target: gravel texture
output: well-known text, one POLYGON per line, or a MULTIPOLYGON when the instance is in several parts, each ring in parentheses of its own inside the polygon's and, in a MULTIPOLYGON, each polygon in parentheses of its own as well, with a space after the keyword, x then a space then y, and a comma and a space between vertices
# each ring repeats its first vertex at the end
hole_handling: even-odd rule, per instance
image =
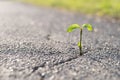
POLYGON ((3 0, 1 0, 0 3, 0 80, 119 80, 120 78, 120 23, 113 20, 109 21, 103 18, 103 19, 96 17, 86 16, 82 14, 78 14, 61 10, 51 9, 50 8, 36 7, 31 5, 3 0), (77 23, 81 24, 86 23, 90 23, 94 26, 94 30, 93 32, 89 32, 86 30, 84 30, 83 35, 83 50, 84 54, 83 56, 79 56, 79 50, 77 46, 76 47, 76 42, 78 42, 79 38, 79 31, 76 31, 72 33, 67 33, 66 30, 68 26, 73 23, 77 23))

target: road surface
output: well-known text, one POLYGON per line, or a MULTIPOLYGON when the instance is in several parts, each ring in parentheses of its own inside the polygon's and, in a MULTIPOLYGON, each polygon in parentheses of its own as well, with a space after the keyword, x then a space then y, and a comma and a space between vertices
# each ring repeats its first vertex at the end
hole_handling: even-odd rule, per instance
POLYGON ((38 7, 26 4, 9 1, 5 0, 5 1, 1 0, 0 3, 0 80, 119 80, 120 78, 120 23, 118 22, 112 21, 114 20, 109 21, 103 18, 102 19, 97 17, 86 16, 82 14, 78 14, 61 10, 52 9, 50 8, 38 7), (79 31, 76 31, 70 34, 66 32, 67 27, 73 23, 77 23, 81 24, 86 23, 90 23, 92 24, 94 28, 94 32, 89 32, 86 30, 84 30, 83 35, 83 50, 84 54, 83 56, 79 56, 79 50, 76 44, 78 42, 79 38, 79 31))

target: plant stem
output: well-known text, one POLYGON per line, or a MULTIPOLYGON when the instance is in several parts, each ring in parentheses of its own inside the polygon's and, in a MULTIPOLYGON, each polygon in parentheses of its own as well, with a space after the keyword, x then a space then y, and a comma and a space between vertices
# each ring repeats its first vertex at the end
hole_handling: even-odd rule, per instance
POLYGON ((80 52, 80 56, 83 55, 82 52, 82 42, 81 44, 82 40, 82 28, 80 28, 80 47, 79 45, 80 52))

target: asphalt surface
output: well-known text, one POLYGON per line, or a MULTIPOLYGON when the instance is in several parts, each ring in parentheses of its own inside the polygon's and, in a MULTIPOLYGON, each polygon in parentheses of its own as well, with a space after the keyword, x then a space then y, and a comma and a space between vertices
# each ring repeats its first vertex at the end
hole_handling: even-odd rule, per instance
POLYGON ((97 17, 86 16, 82 14, 78 14, 61 10, 52 9, 50 8, 36 7, 31 5, 3 0, 1 0, 0 3, 0 80, 119 80, 120 78, 120 23, 113 20, 109 21, 103 18, 102 19, 97 17), (83 50, 84 54, 83 56, 79 56, 79 50, 76 44, 78 42, 79 38, 79 31, 76 31, 70 34, 66 32, 67 27, 73 23, 77 23, 81 24, 86 23, 90 23, 94 26, 94 30, 93 32, 89 32, 86 30, 84 30, 83 35, 83 50))

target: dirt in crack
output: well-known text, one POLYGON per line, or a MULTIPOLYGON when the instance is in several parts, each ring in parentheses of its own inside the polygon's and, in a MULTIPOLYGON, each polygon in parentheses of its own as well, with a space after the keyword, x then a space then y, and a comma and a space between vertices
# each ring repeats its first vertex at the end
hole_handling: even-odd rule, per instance
POLYGON ((55 66, 66 63, 67 62, 69 62, 73 60, 78 58, 80 56, 77 56, 70 58, 64 61, 61 61, 53 65, 55 66))
MULTIPOLYGON (((45 63, 46 65, 45 61, 44 63, 38 66, 33 67, 32 69, 33 69, 31 73, 24 77, 26 78, 30 76, 34 73, 41 67, 45 67, 45 63)), ((39 74, 41 78, 41 80, 44 80, 44 74, 43 76, 40 72, 39 74)))
POLYGON ((44 63, 38 66, 33 67, 33 71, 30 73, 33 73, 39 69, 40 67, 44 67, 45 65, 45 61, 44 63))

